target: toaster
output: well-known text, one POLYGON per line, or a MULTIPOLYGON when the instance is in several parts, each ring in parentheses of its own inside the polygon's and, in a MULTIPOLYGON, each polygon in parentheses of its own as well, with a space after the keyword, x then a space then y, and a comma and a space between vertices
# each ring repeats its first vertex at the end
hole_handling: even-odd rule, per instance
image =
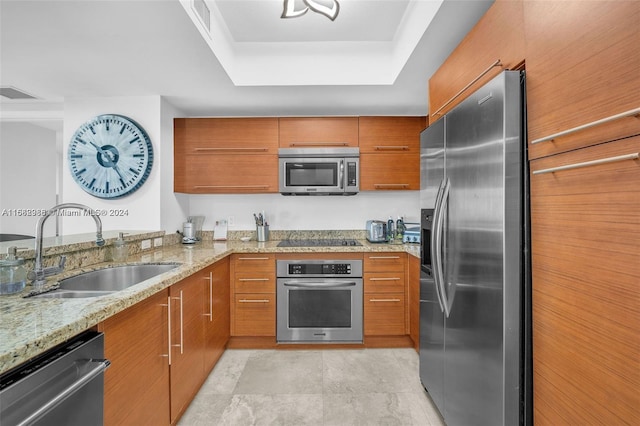
POLYGON ((377 220, 368 220, 366 223, 366 231, 367 235, 366 237, 368 241, 376 243, 381 242, 387 242, 387 223, 383 221, 377 220))

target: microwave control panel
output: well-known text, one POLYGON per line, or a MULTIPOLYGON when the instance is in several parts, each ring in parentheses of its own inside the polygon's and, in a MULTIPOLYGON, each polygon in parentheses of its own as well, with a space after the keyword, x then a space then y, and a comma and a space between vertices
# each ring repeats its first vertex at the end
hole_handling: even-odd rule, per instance
POLYGON ((356 162, 349 162, 348 160, 347 165, 347 186, 357 186, 357 167, 356 162))

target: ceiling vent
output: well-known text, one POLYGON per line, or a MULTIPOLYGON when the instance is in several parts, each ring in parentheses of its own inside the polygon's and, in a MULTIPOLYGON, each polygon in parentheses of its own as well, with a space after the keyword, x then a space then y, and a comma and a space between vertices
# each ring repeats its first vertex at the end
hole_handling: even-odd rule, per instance
POLYGON ((192 0, 192 8, 195 12, 201 22, 209 35, 210 33, 210 10, 206 4, 205 0, 192 0))
POLYGON ((0 86, 0 96, 10 99, 15 100, 34 99, 38 99, 36 97, 16 88, 12 86, 0 86))

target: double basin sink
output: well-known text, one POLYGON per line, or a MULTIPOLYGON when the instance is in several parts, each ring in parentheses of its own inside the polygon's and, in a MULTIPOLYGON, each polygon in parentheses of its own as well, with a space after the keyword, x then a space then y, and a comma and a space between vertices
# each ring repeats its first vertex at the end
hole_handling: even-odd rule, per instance
POLYGON ((142 264, 115 266, 84 273, 64 279, 59 281, 59 286, 56 290, 32 296, 34 298, 85 298, 102 296, 120 291, 178 267, 181 264, 175 263, 167 263, 163 264, 142 264))

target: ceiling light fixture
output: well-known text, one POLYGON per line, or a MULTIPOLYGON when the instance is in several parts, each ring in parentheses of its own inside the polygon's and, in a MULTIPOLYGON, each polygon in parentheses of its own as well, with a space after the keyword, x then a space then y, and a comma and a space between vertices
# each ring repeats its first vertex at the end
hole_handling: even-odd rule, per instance
POLYGON ((284 9, 281 18, 295 18, 303 15, 310 9, 327 17, 333 21, 337 18, 340 8, 340 6, 337 0, 302 0, 302 4, 306 5, 301 8, 296 8, 296 4, 299 0, 284 0, 284 9))

